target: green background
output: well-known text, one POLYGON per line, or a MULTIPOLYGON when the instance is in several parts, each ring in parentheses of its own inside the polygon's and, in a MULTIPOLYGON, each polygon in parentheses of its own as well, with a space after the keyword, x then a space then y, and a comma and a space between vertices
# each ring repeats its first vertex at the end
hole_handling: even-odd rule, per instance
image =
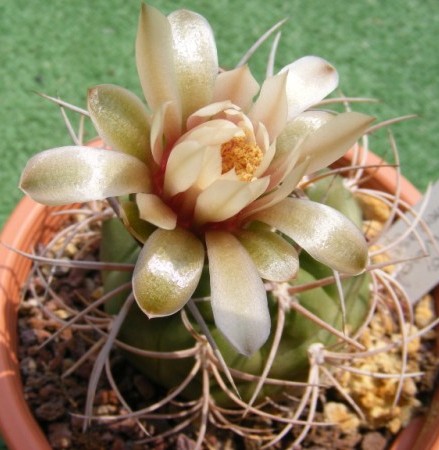
MULTIPOLYGON (((335 65, 341 76, 340 87, 345 95, 379 98, 379 104, 360 105, 360 109, 374 115, 380 120, 413 113, 419 115, 417 119, 393 126, 401 156, 403 171, 410 180, 421 189, 438 177, 439 157, 437 146, 437 131, 439 107, 439 43, 439 2, 435 0, 325 0, 194 0, 162 1, 156 0, 151 3, 166 12, 183 7, 195 10, 207 17, 215 30, 221 66, 230 68, 235 65, 247 48, 267 29, 282 18, 290 17, 283 28, 277 61, 277 69, 306 54, 320 55, 335 65)), ((87 88, 100 83, 117 83, 141 94, 134 62, 134 42, 140 1, 127 0, 92 1, 88 0, 62 1, 49 0, 45 1, 2 0, 0 4, 0 183, 1 192, 0 219, 1 225, 21 196, 17 186, 20 172, 29 156, 41 150, 70 143, 57 107, 35 95, 34 90, 59 97, 84 108, 87 88)), ((250 65, 259 80, 263 79, 269 44, 265 44, 250 65)), ((388 149, 385 131, 370 146, 378 153, 385 154, 388 149)))

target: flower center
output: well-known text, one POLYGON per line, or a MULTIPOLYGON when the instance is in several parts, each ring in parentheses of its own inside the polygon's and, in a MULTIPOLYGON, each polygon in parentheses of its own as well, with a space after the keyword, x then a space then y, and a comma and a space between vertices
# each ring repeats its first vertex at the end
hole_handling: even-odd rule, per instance
POLYGON ((261 163, 263 156, 261 149, 255 144, 249 143, 246 137, 242 136, 243 137, 235 137, 221 146, 222 168, 222 173, 225 173, 234 168, 236 173, 241 181, 251 181, 254 177, 254 173, 261 163))

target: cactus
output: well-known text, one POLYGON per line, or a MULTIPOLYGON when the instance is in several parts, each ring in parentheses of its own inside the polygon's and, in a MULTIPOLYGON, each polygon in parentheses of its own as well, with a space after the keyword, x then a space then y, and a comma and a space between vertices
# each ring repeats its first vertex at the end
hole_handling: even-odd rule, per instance
MULTIPOLYGON (((297 301, 305 308, 332 327, 340 331, 347 326, 352 334, 364 321, 370 306, 369 284, 370 280, 368 274, 364 274, 344 280, 343 287, 346 312, 346 321, 344 325, 338 289, 332 284, 322 287, 311 288, 297 294, 297 301)), ((286 310, 282 338, 272 368, 267 376, 292 381, 302 381, 309 368, 308 349, 311 344, 318 342, 327 347, 337 342, 337 337, 294 310, 286 310)), ((157 351, 173 351, 188 348, 194 345, 194 339, 184 325, 179 316, 172 316, 151 320, 146 317, 137 306, 133 305, 128 318, 121 327, 119 338, 128 344, 144 350, 157 351)), ((273 344, 273 335, 259 350, 249 357, 243 356, 236 352, 221 335, 216 327, 209 302, 200 302, 198 307, 212 334, 228 367, 238 369, 253 375, 259 375, 264 368, 270 349, 273 344)), ((102 261, 120 262, 135 261, 139 249, 118 219, 104 222, 101 252, 102 261), (118 236, 117 242, 126 244, 126 249, 114 246, 115 236, 118 236), (128 255, 121 259, 119 255, 128 255), (126 233, 125 239, 120 238, 126 233)), ((158 360, 154 362, 149 358, 144 358, 128 353, 128 356, 137 367, 155 381, 169 389, 179 385, 187 375, 192 365, 172 360, 158 360)), ((313 184, 307 189, 308 196, 318 202, 321 191, 331 193, 331 197, 325 199, 327 203, 336 208, 340 198, 345 215, 356 223, 361 216, 361 210, 354 196, 343 184, 339 177, 334 177, 332 187, 328 189, 328 179, 324 179, 313 184)), ((332 270, 310 257, 305 251, 300 254, 300 268, 295 279, 288 282, 291 286, 313 283, 317 280, 332 276, 332 270)), ((109 293, 113 288, 130 280, 130 273, 113 272, 104 274, 104 290, 109 293)), ((205 298, 210 296, 208 265, 206 265, 198 287, 192 298, 205 298)), ((126 296, 120 295, 106 303, 106 311, 111 314, 117 314, 126 296)), ((280 302, 273 290, 268 297, 269 306, 273 330, 276 326, 276 305, 280 302)), ((196 398, 200 393, 199 380, 189 387, 195 391, 186 390, 186 395, 190 398, 196 398)), ((249 396, 255 386, 246 386, 246 391, 249 396)), ((238 387, 242 397, 247 398, 238 387)))
MULTIPOLYGON (((108 149, 78 145, 47 150, 32 157, 23 171, 19 187, 37 201, 51 206, 73 202, 108 201, 114 213, 102 222, 100 253, 105 309, 112 322, 109 338, 117 339, 128 359, 148 377, 169 391, 162 402, 165 406, 180 394, 180 407, 191 424, 201 420, 196 447, 201 448, 208 422, 223 425, 269 446, 279 441, 297 424, 304 430, 292 440, 299 445, 313 423, 322 374, 328 384, 342 390, 331 367, 346 359, 355 359, 367 350, 358 339, 378 305, 373 290, 381 280, 368 265, 368 243, 361 229, 363 221, 354 178, 347 181, 328 168, 366 133, 373 118, 356 112, 333 113, 312 107, 336 88, 339 79, 335 68, 323 59, 311 55, 293 62, 259 86, 246 65, 220 72, 212 30, 204 18, 189 11, 177 11, 166 17, 151 6, 142 5, 136 43, 136 60, 142 87, 149 109, 133 94, 120 86, 100 85, 88 90, 88 113, 108 149), (242 413, 270 422, 254 436, 246 425, 236 424, 233 417, 242 413), (190 54, 184 50, 198 36, 190 54), (288 396, 302 394, 297 404, 288 396), (131 293, 120 289, 131 284, 131 293)), ((103 345, 91 379, 95 385, 110 349, 103 345)), ((150 407, 143 417, 154 421, 159 404, 150 407)), ((86 416, 91 418, 92 392, 86 408, 86 416)))

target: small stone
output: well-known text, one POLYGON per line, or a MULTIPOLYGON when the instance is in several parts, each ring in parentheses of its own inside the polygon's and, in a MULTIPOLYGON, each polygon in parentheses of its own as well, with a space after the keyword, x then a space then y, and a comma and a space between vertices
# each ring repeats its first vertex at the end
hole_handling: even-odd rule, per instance
POLYGON ((73 256, 78 252, 78 248, 72 243, 69 243, 65 248, 65 253, 69 256, 73 256))
POLYGON ((70 313, 64 309, 58 309, 54 311, 54 314, 58 317, 63 320, 69 319, 71 317, 71 313, 70 313))
POLYGON ((415 323, 419 328, 423 328, 429 325, 435 318, 435 314, 434 303, 433 299, 430 295, 426 295, 418 302, 415 308, 415 323))
POLYGON ((42 399, 45 400, 52 398, 56 395, 59 395, 60 390, 55 386, 53 384, 49 384, 45 386, 44 386, 40 389, 39 390, 39 394, 42 399))
POLYGON ((38 308, 40 303, 38 299, 34 298, 31 298, 27 299, 20 304, 20 313, 31 310, 34 308, 38 308))
POLYGON ((36 416, 40 419, 50 422, 54 421, 61 418, 66 412, 64 404, 62 400, 55 400, 53 401, 49 401, 42 404, 35 411, 36 416))
POLYGON ((108 405, 101 405, 97 407, 96 406, 95 413, 98 416, 107 416, 116 414, 118 408, 114 405, 110 405, 106 404, 108 405))
POLYGON ((63 423, 51 423, 48 428, 48 437, 50 444, 53 449, 67 449, 71 448, 71 439, 72 435, 67 424, 63 423))
POLYGON ((324 405, 324 413, 325 421, 332 423, 336 423, 344 433, 353 433, 357 431, 360 424, 360 421, 356 414, 350 412, 348 408, 345 404, 341 403, 333 402, 329 402, 324 405))
POLYGON ((365 435, 365 436, 362 441, 361 446, 361 450, 383 450, 386 446, 386 440, 384 436, 377 432, 370 432, 365 435))
POLYGON ((363 214, 366 220, 375 220, 383 223, 389 218, 390 212, 390 206, 385 203, 381 200, 375 197, 362 193, 357 193, 356 196, 357 199, 360 203, 363 214))
POLYGON ((196 442, 185 435, 180 433, 177 437, 176 442, 176 450, 191 450, 195 449, 196 443, 196 442))
POLYGON ((95 404, 98 405, 117 405, 118 403, 118 399, 116 394, 113 390, 107 389, 100 389, 96 395, 95 400, 95 404))
POLYGON ((102 286, 99 286, 92 290, 91 294, 91 298, 95 300, 101 298, 104 294, 104 290, 102 286))
POLYGON ((22 345, 28 347, 37 343, 37 336, 34 330, 30 329, 27 329, 20 332, 20 337, 22 345))
POLYGON ((37 364, 34 358, 28 357, 24 358, 20 361, 20 368, 22 373, 27 376, 31 374, 36 372, 37 368, 37 364))
POLYGON ((381 232, 383 228, 383 223, 377 220, 366 220, 364 221, 363 222, 363 231, 367 238, 369 239, 373 239, 377 237, 381 232))

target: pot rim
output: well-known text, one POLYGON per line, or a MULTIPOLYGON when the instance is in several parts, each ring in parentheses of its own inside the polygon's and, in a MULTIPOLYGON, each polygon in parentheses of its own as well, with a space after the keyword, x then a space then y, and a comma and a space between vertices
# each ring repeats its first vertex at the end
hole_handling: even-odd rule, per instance
POLYGON ((21 298, 21 289, 28 276, 32 264, 29 259, 11 250, 31 251, 35 243, 47 241, 64 217, 52 213, 68 207, 50 208, 36 203, 27 197, 23 197, 17 206, 3 228, 0 238, 0 389, 2 395, 2 405, 0 419, 0 433, 4 441, 13 449, 28 448, 31 441, 34 449, 50 449, 47 440, 34 418, 27 404, 23 393, 17 353, 17 317, 18 309, 21 298), (27 431, 23 432, 25 426, 27 431))

